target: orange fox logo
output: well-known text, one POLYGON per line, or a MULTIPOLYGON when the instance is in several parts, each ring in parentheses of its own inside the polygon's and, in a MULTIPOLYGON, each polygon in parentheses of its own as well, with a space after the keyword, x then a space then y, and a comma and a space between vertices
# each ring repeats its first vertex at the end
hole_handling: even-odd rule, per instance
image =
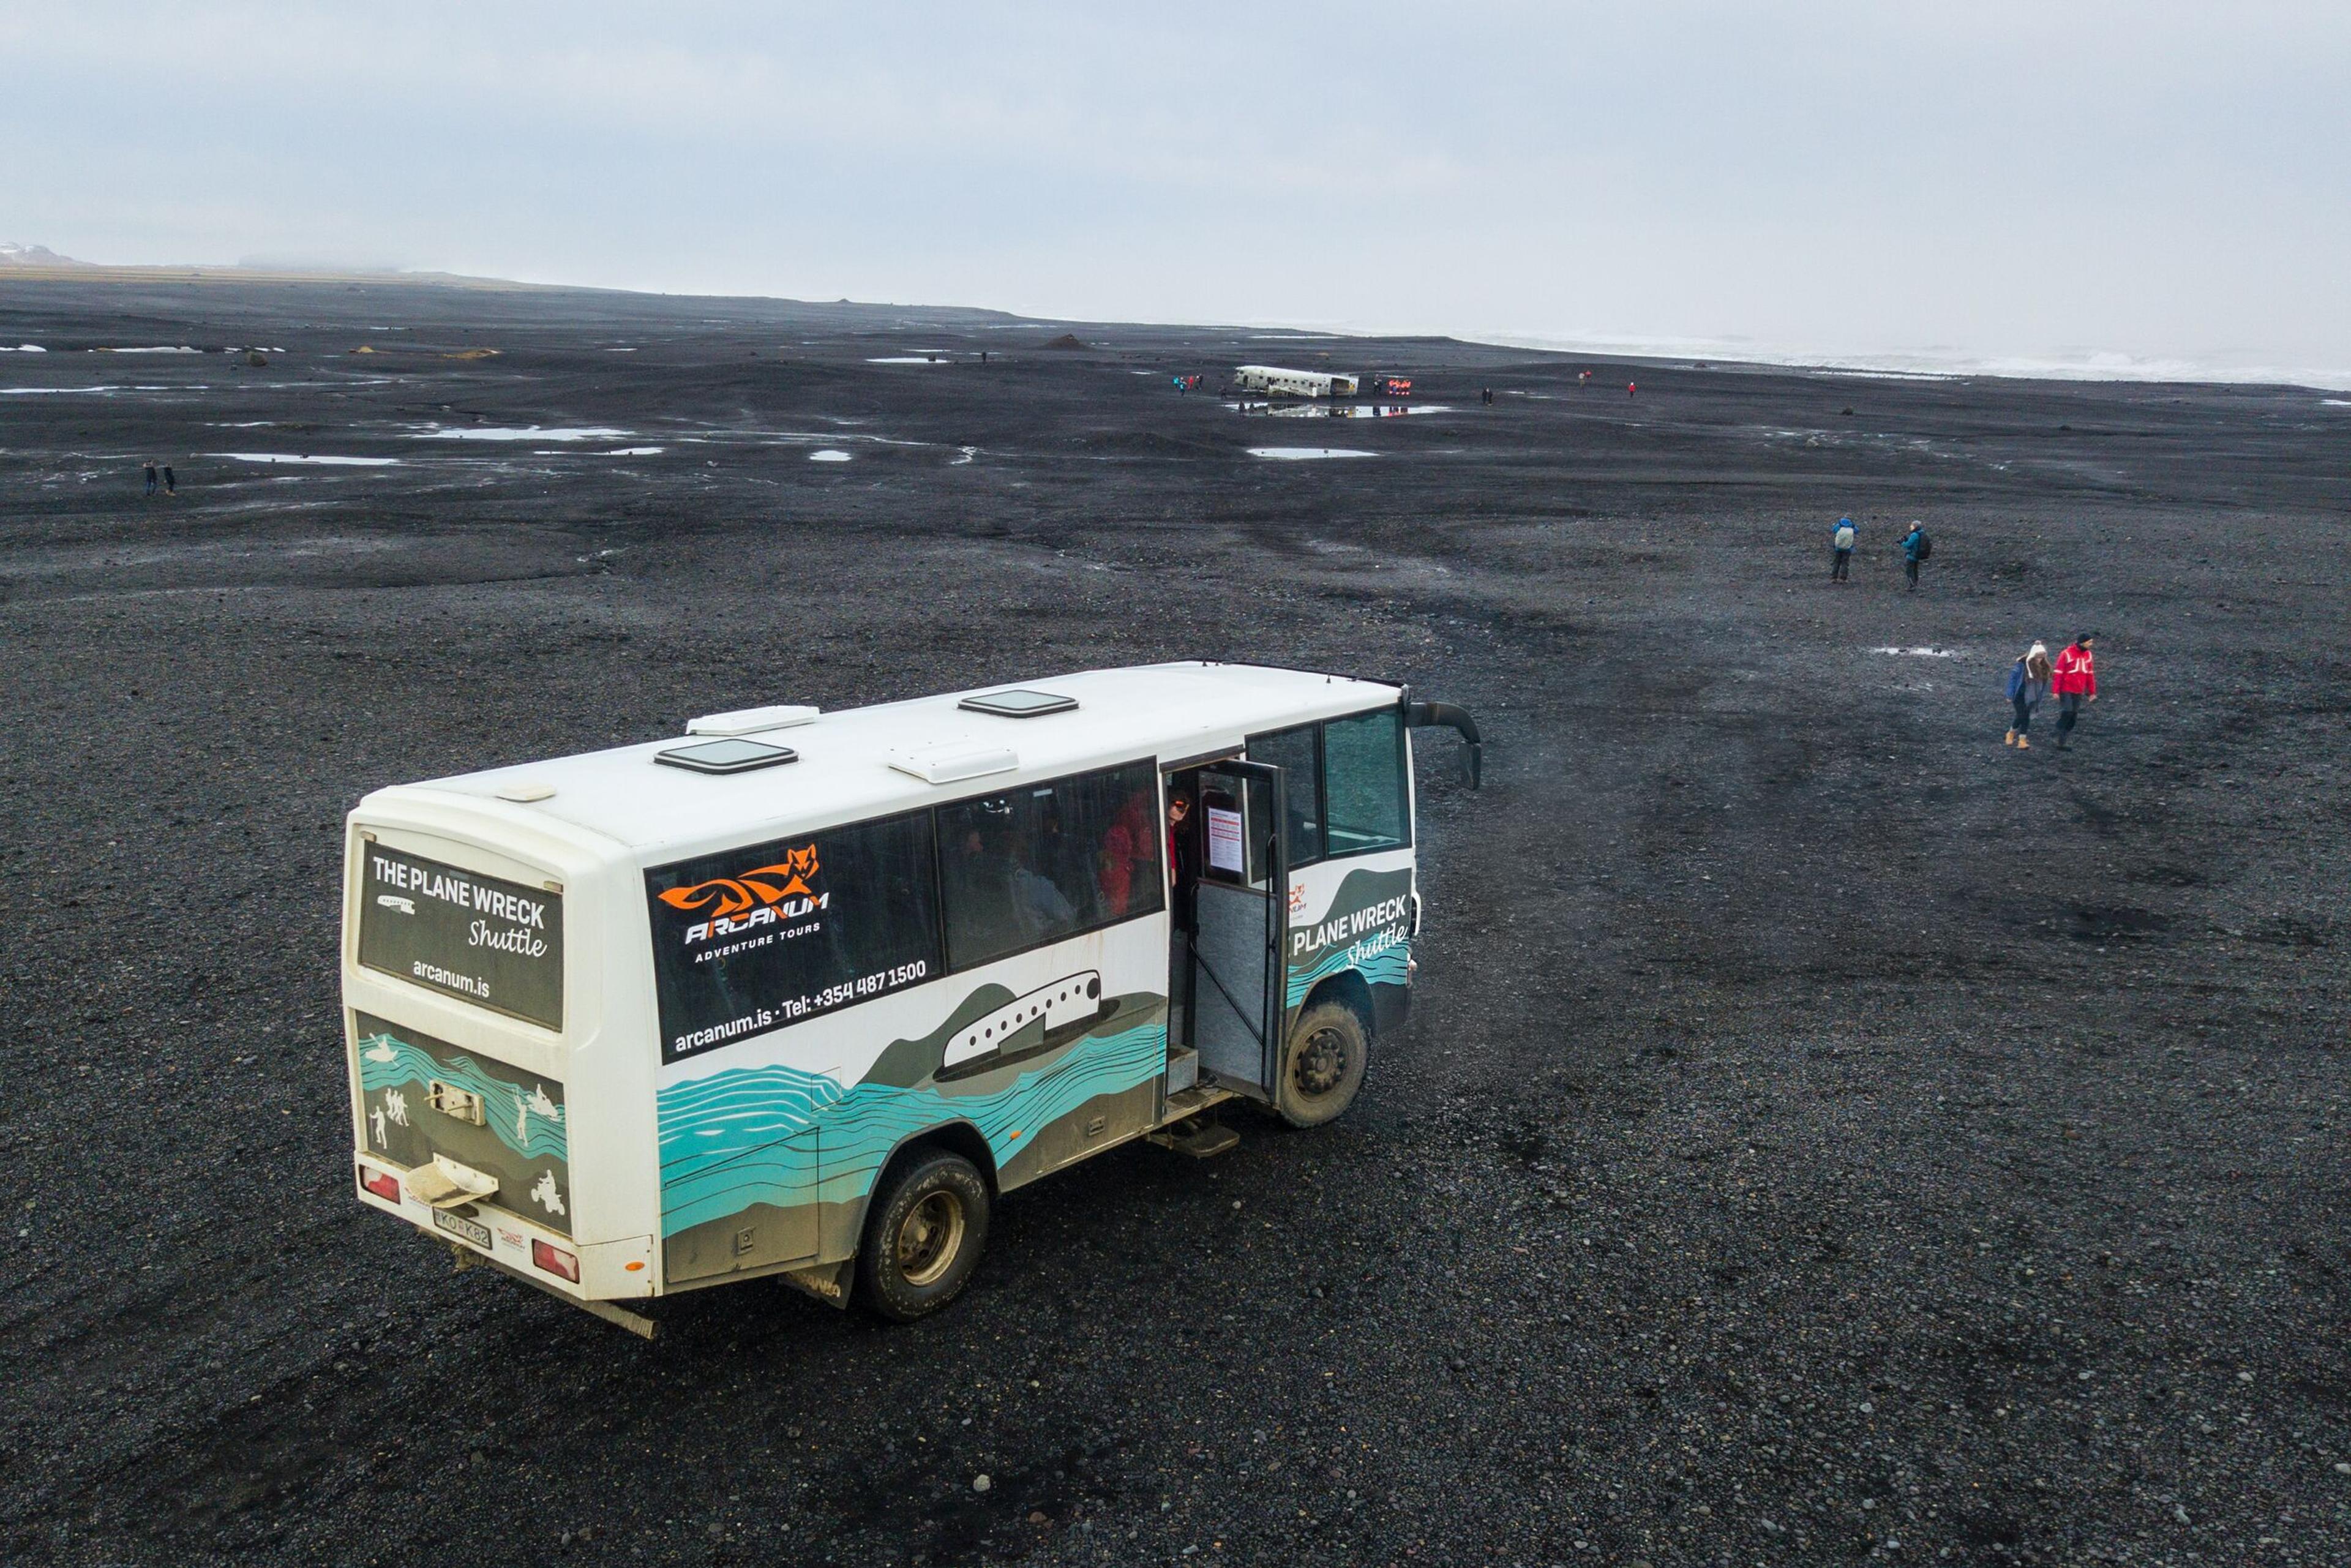
POLYGON ((811 899, 816 896, 809 882, 820 870, 814 843, 790 850, 781 862, 751 869, 734 877, 718 878, 682 888, 664 891, 657 895, 674 908, 685 913, 705 911, 712 919, 728 918, 762 905, 773 905, 796 894, 811 899))

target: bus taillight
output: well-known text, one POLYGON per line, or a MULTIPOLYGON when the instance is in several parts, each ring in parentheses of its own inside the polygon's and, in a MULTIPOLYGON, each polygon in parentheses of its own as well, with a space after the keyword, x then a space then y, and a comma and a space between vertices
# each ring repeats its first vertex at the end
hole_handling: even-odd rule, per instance
POLYGON ((543 1240, 534 1239, 531 1245, 532 1260, 535 1266, 573 1283, 580 1282, 580 1278, 577 1258, 574 1254, 557 1248, 543 1240))
POLYGON ((398 1204, 402 1199, 402 1186, 398 1176, 389 1172, 380 1171, 362 1166, 360 1169, 362 1186, 371 1194, 389 1202, 398 1204))

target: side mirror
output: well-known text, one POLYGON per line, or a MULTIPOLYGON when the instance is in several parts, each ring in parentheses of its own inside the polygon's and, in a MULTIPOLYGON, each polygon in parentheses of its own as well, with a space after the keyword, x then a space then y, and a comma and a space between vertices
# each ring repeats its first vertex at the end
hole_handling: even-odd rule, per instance
POLYGON ((1404 719, 1407 728, 1442 727, 1453 729, 1464 742, 1463 758, 1466 782, 1472 790, 1480 789, 1482 779, 1482 742, 1476 722, 1467 710, 1452 704, 1421 701, 1406 701, 1404 705, 1404 719))

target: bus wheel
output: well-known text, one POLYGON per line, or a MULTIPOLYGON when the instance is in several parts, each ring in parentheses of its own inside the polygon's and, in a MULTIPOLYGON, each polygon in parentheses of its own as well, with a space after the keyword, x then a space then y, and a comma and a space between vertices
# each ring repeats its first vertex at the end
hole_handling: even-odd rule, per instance
POLYGON ((1348 1109, 1361 1088, 1365 1071, 1368 1040, 1361 1019, 1353 1009, 1337 1001, 1325 1001, 1307 1009, 1297 1020, 1285 1047, 1274 1107, 1284 1121, 1296 1127, 1317 1126, 1333 1120, 1348 1109))
POLYGON ((944 1307, 961 1291, 974 1270, 987 1238, 990 1201, 985 1180, 968 1160, 940 1149, 918 1158, 901 1172, 886 1193, 878 1196, 870 1213, 858 1265, 859 1300, 871 1310, 894 1322, 912 1322, 944 1307))

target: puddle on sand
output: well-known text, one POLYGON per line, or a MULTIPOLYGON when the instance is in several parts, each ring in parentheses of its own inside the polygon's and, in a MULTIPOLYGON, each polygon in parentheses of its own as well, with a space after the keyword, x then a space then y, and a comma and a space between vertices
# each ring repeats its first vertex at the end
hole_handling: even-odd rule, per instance
POLYGON ((823 449, 810 453, 809 461, 823 463, 845 463, 851 461, 851 453, 835 449, 823 449))
POLYGON ((1270 446, 1247 448, 1250 455, 1277 460, 1309 460, 1331 458, 1368 458, 1377 455, 1368 450, 1327 447, 1270 446))
POLYGON ((1228 402, 1223 406, 1245 415, 1292 418, 1338 418, 1375 419, 1452 412, 1452 405, 1388 403, 1352 404, 1343 403, 1228 402))
POLYGON ((302 465, 375 467, 399 465, 400 460, 389 458, 335 455, 241 453, 213 453, 205 455, 237 461, 274 465, 302 465))
POLYGON ((420 433, 424 438, 501 442, 537 441, 569 442, 625 438, 633 434, 626 429, 612 427, 530 427, 473 426, 469 427, 435 427, 420 433))

